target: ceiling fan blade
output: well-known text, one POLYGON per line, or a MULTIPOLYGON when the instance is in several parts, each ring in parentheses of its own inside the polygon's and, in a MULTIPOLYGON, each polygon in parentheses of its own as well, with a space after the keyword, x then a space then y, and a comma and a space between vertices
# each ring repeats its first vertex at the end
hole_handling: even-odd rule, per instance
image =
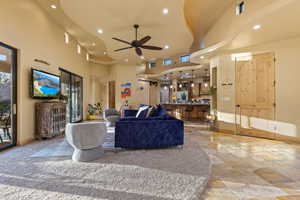
POLYGON ((115 52, 124 50, 128 49, 133 48, 132 46, 130 47, 123 48, 115 50, 114 49, 115 52))
POLYGON ((131 45, 131 43, 117 38, 111 38, 117 41, 131 45))
POLYGON ((141 48, 151 50, 161 50, 164 48, 154 46, 150 46, 144 45, 145 46, 141 46, 141 48))
POLYGON ((142 56, 142 50, 139 48, 135 48, 136 52, 139 56, 142 56))
POLYGON ((140 44, 142 45, 148 42, 151 38, 150 36, 147 36, 145 37, 140 40, 139 41, 140 44))

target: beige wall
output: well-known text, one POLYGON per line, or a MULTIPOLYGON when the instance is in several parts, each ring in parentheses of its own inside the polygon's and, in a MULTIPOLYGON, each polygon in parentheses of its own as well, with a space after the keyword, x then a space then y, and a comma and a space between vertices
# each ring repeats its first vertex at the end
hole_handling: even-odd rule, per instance
POLYGON ((116 81, 116 109, 120 109, 121 106, 125 103, 125 99, 121 99, 121 84, 130 83, 132 84, 131 93, 131 97, 126 98, 129 102, 129 103, 133 108, 137 108, 140 104, 149 104, 149 83, 145 82, 141 82, 137 80, 137 76, 136 76, 139 71, 140 66, 133 65, 129 64, 122 64, 124 65, 117 64, 119 65, 114 65, 110 67, 109 71, 110 75, 110 79, 116 81), (142 87, 143 89, 140 88, 142 87))
MULTIPOLYGON (((272 128, 276 127, 275 132, 278 134, 295 137, 300 137, 300 108, 299 104, 300 100, 300 86, 299 82, 300 66, 299 62, 300 42, 300 37, 270 43, 247 48, 236 51, 234 53, 250 52, 252 53, 275 52, 276 62, 275 66, 276 70, 276 105, 277 103, 276 112, 276 117, 275 122, 268 122, 266 129, 272 130, 272 128)), ((221 86, 222 83, 227 82, 235 82, 235 76, 234 63, 231 59, 230 54, 224 55, 214 59, 220 61, 216 64, 218 68, 218 110, 220 114, 221 121, 230 122, 232 123, 235 106, 235 86, 221 86)))
POLYGON ((82 76, 84 80, 83 84, 84 90, 84 118, 86 113, 87 104, 102 98, 98 93, 102 93, 101 88, 95 89, 94 96, 95 100, 89 98, 91 94, 89 90, 92 76, 90 74, 95 72, 104 79, 104 75, 107 71, 106 67, 98 65, 91 64, 86 61, 84 55, 78 55, 76 52, 76 43, 72 39, 70 44, 66 45, 64 42, 64 31, 48 17, 46 13, 31 0, 10 0, 1 2, 0 15, 0 22, 1 26, 0 37, 0 41, 17 48, 19 56, 18 61, 18 144, 23 144, 31 141, 34 137, 34 104, 40 101, 31 99, 29 95, 30 70, 32 67, 53 73, 58 74, 58 66, 82 76), (50 67, 33 62, 35 58, 41 59, 51 63, 50 67))

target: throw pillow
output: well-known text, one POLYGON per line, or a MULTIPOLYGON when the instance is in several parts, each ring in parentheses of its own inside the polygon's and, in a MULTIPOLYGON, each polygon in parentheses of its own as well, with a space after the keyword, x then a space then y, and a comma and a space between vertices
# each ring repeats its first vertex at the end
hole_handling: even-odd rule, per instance
POLYGON ((147 118, 151 117, 154 110, 154 107, 150 106, 148 110, 148 112, 146 116, 146 118, 147 118))
POLYGON ((150 117, 154 117, 157 116, 157 106, 153 106, 152 109, 151 114, 150 112, 150 117))
POLYGON ((146 118, 148 112, 149 106, 142 106, 144 107, 140 107, 136 116, 138 118, 146 118))
POLYGON ((157 116, 161 116, 167 113, 166 112, 166 111, 164 107, 160 105, 158 105, 157 108, 157 116))

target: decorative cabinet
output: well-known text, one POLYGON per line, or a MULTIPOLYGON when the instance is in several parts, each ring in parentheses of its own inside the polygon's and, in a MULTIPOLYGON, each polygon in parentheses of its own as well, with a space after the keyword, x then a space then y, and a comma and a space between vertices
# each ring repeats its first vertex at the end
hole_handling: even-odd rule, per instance
POLYGON ((65 103, 55 102, 43 102, 41 103, 36 103, 35 107, 36 109, 36 133, 35 135, 37 139, 42 139, 51 138, 64 135, 65 131, 66 123, 66 105, 65 103))

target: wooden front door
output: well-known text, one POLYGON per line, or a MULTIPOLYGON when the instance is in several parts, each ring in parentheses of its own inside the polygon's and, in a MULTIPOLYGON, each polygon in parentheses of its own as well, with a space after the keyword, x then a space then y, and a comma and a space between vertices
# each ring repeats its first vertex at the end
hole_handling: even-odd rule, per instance
POLYGON ((236 116, 237 134, 268 138, 274 138, 275 134, 265 129, 268 127, 268 120, 275 120, 275 59, 273 53, 266 53, 254 55, 248 60, 246 59, 236 60, 236 105, 237 103, 236 112, 236 116))
POLYGON ((111 108, 115 109, 116 105, 115 104, 115 81, 109 81, 109 108, 111 108))

